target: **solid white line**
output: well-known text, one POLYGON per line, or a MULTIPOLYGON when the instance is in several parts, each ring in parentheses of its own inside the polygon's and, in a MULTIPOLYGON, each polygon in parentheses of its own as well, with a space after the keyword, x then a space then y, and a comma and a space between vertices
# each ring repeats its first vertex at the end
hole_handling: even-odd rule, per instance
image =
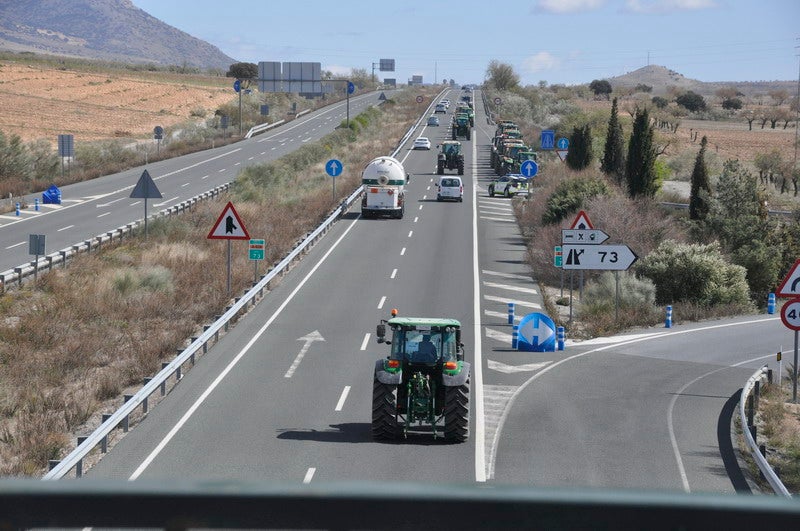
POLYGON ((357 216, 339 238, 321 258, 260 329, 193 404, 163 439, 134 472, 128 480, 136 480, 152 462, 189 419, 240 360, 259 339, 267 329, 288 305, 311 277, 346 236, 355 225, 359 218, 357 216))
POLYGON ((106 203, 96 205, 96 208, 100 208, 105 207, 122 200, 126 199, 128 198, 122 197, 117 199, 106 203))
MULTIPOLYGON (((482 352, 480 279, 478 244, 478 235, 477 190, 475 185, 478 181, 477 174, 477 164, 473 164, 472 173, 473 195, 472 227, 473 239, 473 327, 474 347, 473 372, 474 380, 472 384, 473 395, 472 402, 475 406, 475 427, 473 435, 475 439, 475 478, 477 482, 485 482, 487 478, 486 469, 485 427, 482 365, 482 352)), ((472 160, 477 161, 477 141, 472 141, 472 160)))
POLYGON ((102 214, 101 214, 96 217, 98 218, 103 217, 111 214, 111 212, 107 212, 102 214))
POLYGON ((335 411, 341 411, 343 407, 345 401, 349 393, 351 387, 349 386, 345 386, 343 390, 335 408, 335 411))
POLYGON ((398 271, 396 267, 392 272, 390 276, 391 279, 395 279, 397 272, 398 271))
POLYGON ((25 242, 24 241, 16 244, 11 245, 5 248, 8 249, 9 249, 20 246, 25 244, 25 242))
POLYGON ((360 350, 364 352, 367 348, 369 340, 371 336, 371 333, 366 333, 361 345, 360 350))
POLYGON ((66 230, 67 230, 74 227, 74 225, 70 225, 56 230, 58 231, 56 232, 60 232, 66 230))
POLYGON ((181 187, 185 187, 190 185, 191 183, 188 182, 183 184, 182 183, 181 187))
POLYGON ((311 482, 316 470, 316 468, 312 467, 308 469, 303 481, 304 484, 308 484, 311 482))
POLYGON ((136 201, 128 205, 130 206, 134 206, 142 202, 140 201, 136 201))
POLYGON ((377 309, 382 309, 384 304, 386 300, 386 296, 382 296, 378 304, 377 309))
POLYGON ((406 250, 406 249, 407 248, 403 247, 400 254, 402 257, 405 254, 406 250))

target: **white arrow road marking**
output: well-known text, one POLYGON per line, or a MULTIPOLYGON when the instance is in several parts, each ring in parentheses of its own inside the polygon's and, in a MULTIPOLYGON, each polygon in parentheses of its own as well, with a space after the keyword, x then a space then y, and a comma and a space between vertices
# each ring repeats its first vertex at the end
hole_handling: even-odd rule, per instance
POLYGON ((515 304, 515 306, 521 306, 528 307, 536 309, 541 309, 541 305, 537 303, 526 301, 519 300, 502 297, 488 295, 484 295, 484 299, 491 302, 497 302, 502 304, 507 307, 507 303, 511 302, 515 304))
POLYGON ((304 341, 304 344, 294 361, 284 376, 286 378, 291 378, 297 368, 313 342, 320 341, 325 341, 322 335, 316 330, 315 331, 302 337, 297 339, 299 341, 304 341))
POLYGON ((512 335, 507 333, 501 332, 487 327, 485 330, 485 334, 487 338, 493 339, 510 345, 512 340, 512 335))
POLYGON ((489 270, 482 270, 482 274, 502 277, 507 278, 523 280, 530 281, 532 277, 523 275, 493 271, 489 270))
POLYGON ((487 359, 487 364, 488 368, 500 372, 507 374, 522 372, 528 372, 538 370, 552 363, 552 361, 548 361, 536 363, 532 363, 515 366, 492 360, 487 359))
POLYGON ((484 286, 488 287, 508 290, 521 292, 530 294, 534 295, 539 294, 537 290, 532 288, 528 288, 496 283, 485 281, 483 281, 484 286))

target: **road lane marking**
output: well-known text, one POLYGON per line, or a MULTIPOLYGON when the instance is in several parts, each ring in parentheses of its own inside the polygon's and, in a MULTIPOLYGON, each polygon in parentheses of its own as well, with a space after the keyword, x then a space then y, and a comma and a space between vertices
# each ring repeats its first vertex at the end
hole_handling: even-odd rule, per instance
POLYGON ((100 208, 105 207, 122 200, 126 199, 128 198, 122 197, 117 199, 106 203, 98 204, 97 203, 96 208, 100 208))
POLYGON ((316 470, 316 468, 312 467, 308 469, 303 481, 304 484, 308 484, 311 482, 316 470))
POLYGON ((485 331, 486 337, 506 344, 511 346, 512 340, 512 335, 507 333, 491 329, 486 326, 485 331))
POLYGON ((386 300, 386 296, 382 296, 378 304, 377 309, 382 309, 386 300))
MULTIPOLYGON (((484 310, 484 315, 491 317, 495 317, 503 320, 503 322, 507 323, 507 318, 508 314, 500 312, 489 310, 484 310)), ((522 317, 515 313, 514 318, 515 321, 520 321, 522 317)))
POLYGON ((208 178, 209 176, 210 175, 206 175, 202 177, 201 176, 201 180, 204 180, 208 178))
POLYGON ((140 201, 136 201, 128 205, 130 206, 134 206, 142 202, 140 201))
POLYGON ((253 336, 242 349, 192 405, 154 449, 145 459, 129 478, 129 480, 136 480, 159 454, 208 397, 244 356, 261 337, 313 275, 348 234, 355 225, 359 218, 355 218, 343 233, 300 282, 259 330, 253 336))
POLYGON ((413 221, 415 224, 416 222, 417 224, 419 217, 415 217, 413 221))
POLYGON ((390 279, 395 279, 397 272, 398 271, 396 267, 392 272, 390 276, 390 279))
POLYGON ((360 350, 364 352, 367 348, 370 337, 371 337, 371 333, 366 333, 361 345, 360 350))
POLYGON ((341 411, 343 407, 345 401, 349 393, 351 387, 349 386, 345 386, 343 390, 335 408, 335 411, 341 411))
POLYGON ((507 306, 507 303, 512 302, 517 306, 521 306, 528 307, 536 309, 540 309, 542 308, 540 304, 521 300, 495 296, 489 295, 484 295, 483 298, 488 301, 492 302, 496 302, 507 306))
POLYGON ((111 212, 105 212, 105 213, 98 215, 97 218, 100 218, 111 214, 111 212))
POLYGON ((520 292, 534 295, 539 294, 537 290, 533 288, 529 288, 497 283, 485 281, 483 281, 483 286, 494 288, 520 292))
POLYGON ((408 236, 409 238, 412 237, 413 233, 413 230, 410 230, 408 236))
POLYGON ((219 170, 218 169, 218 173, 221 173, 226 171, 228 169, 224 168, 219 170))
POLYGON ((5 248, 8 249, 9 249, 17 247, 25 244, 25 242, 24 241, 16 244, 11 245, 5 248))
POLYGON ((324 337, 316 330, 300 338, 297 339, 304 342, 304 344, 290 367, 284 375, 285 378, 291 378, 305 356, 308 352, 313 342, 325 341, 324 337))
POLYGON ((56 230, 58 231, 56 232, 60 232, 66 230, 67 230, 74 227, 74 225, 70 225, 56 230))
POLYGON ((489 270, 482 270, 482 273, 486 275, 498 276, 508 278, 531 281, 531 277, 524 275, 500 272, 489 270))
POLYGON ((241 162, 235 162, 234 165, 237 166, 241 164, 241 162))
POLYGON ((493 221, 511 223, 515 223, 515 219, 511 218, 511 219, 500 218, 484 216, 481 216, 481 219, 491 221, 493 221))
POLYGON ((419 210, 422 210, 424 205, 419 205, 419 210))
POLYGON ((538 370, 552 363, 552 361, 537 362, 518 365, 511 365, 493 360, 487 359, 487 368, 506 374, 511 374, 521 372, 529 372, 538 370))
POLYGON ((406 249, 404 246, 401 250, 400 255, 403 256, 405 254, 406 250, 406 249))
POLYGON ((182 183, 181 187, 185 187, 190 185, 191 183, 188 182, 183 184, 182 183))
MULTIPOLYGON (((474 432, 475 442, 475 482, 487 482, 486 458, 485 424, 484 399, 482 365, 481 304, 478 232, 477 189, 475 185, 478 181, 477 170, 477 164, 473 164, 472 175, 473 200, 472 205, 472 250, 473 272, 473 327, 474 347, 473 372, 474 380, 472 384, 475 408, 475 428, 474 432)), ((472 160, 477 161, 477 142, 472 142, 472 160)))
POLYGON ((178 197, 180 196, 176 196, 172 198, 171 198, 160 203, 157 203, 152 206, 157 207, 163 206, 180 198, 178 197))

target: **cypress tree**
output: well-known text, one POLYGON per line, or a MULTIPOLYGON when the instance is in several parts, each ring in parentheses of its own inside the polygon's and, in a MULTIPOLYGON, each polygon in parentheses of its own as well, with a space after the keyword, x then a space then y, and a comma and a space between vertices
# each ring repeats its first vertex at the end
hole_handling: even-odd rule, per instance
POLYGON ((655 167, 656 154, 653 144, 654 133, 650 122, 648 109, 641 110, 637 109, 634 121, 629 145, 625 176, 628 186, 629 195, 633 198, 640 196, 653 196, 657 190, 655 167))
POLYGON ((696 159, 693 171, 691 177, 691 188, 689 206, 689 211, 690 219, 695 220, 704 220, 709 212, 709 200, 711 196, 711 192, 706 163, 704 159, 707 143, 707 139, 705 135, 701 141, 701 147, 696 159))
POLYGON ((624 145, 623 132, 621 124, 619 120, 618 113, 617 98, 613 98, 611 116, 608 123, 608 128, 604 154, 601 164, 601 171, 606 174, 612 177, 617 184, 621 184, 625 173, 624 145))
POLYGON ((593 157, 592 149, 591 130, 589 124, 579 128, 574 128, 570 140, 569 148, 565 162, 572 169, 577 171, 582 170, 590 165, 593 157))

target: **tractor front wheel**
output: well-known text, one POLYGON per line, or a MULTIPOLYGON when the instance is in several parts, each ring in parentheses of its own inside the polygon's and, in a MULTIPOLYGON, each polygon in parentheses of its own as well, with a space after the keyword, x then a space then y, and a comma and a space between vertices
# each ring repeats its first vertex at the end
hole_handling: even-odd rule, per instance
POLYGON ((459 386, 445 388, 445 403, 444 408, 445 426, 444 430, 446 439, 454 442, 465 442, 469 437, 469 379, 463 385, 459 386))
POLYGON ((374 440, 389 440, 397 438, 399 434, 399 428, 397 418, 397 385, 384 384, 375 378, 373 385, 372 426, 371 425, 372 436, 374 440))

